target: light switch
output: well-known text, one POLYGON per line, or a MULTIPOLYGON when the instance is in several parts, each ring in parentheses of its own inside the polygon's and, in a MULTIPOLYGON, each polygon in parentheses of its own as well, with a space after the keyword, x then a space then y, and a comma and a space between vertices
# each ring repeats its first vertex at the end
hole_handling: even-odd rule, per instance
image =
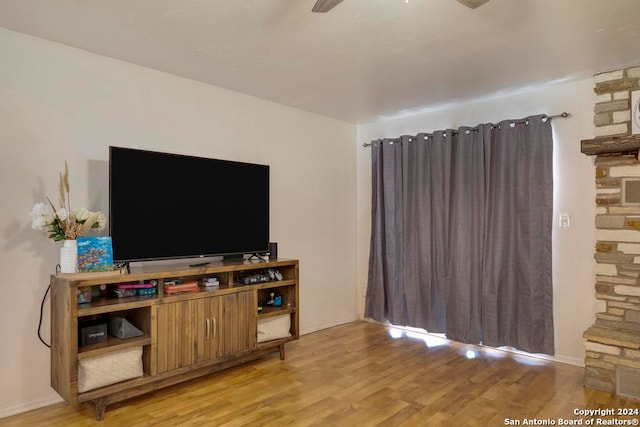
POLYGON ((570 217, 568 213, 560 213, 559 216, 559 227, 562 228, 566 228, 570 227, 570 217))

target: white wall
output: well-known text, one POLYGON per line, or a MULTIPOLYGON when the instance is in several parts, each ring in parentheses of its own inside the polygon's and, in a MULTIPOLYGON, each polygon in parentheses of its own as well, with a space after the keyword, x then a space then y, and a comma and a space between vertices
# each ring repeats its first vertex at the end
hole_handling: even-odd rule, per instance
POLYGON ((554 308, 556 355, 557 360, 580 365, 584 363, 584 343, 582 333, 595 319, 594 274, 595 216, 595 191, 593 159, 580 153, 580 140, 594 138, 593 109, 595 101, 592 78, 578 82, 550 85, 515 94, 403 117, 383 120, 358 127, 358 311, 363 316, 367 281, 370 229, 371 192, 370 149, 361 147, 361 143, 380 138, 427 132, 468 125, 520 118, 536 114, 556 114, 566 111, 573 115, 567 119, 553 120, 554 140, 554 212, 553 253, 554 308), (570 213, 571 228, 558 228, 558 213, 570 213))
MULTIPOLYGON (((301 259, 301 331, 305 333, 356 319, 356 163, 356 126, 222 89, 132 65, 0 28, 0 198, 0 273, 0 417, 60 400, 49 384, 49 350, 38 341, 36 333, 40 303, 58 259, 59 245, 31 229, 28 214, 34 204, 48 196, 57 201, 58 175, 67 160, 70 172, 72 206, 108 212, 108 145, 116 145, 267 164, 271 165, 271 240, 279 243, 279 256, 301 259)), ((47 300, 43 328, 45 340, 49 341, 49 306, 47 300)))

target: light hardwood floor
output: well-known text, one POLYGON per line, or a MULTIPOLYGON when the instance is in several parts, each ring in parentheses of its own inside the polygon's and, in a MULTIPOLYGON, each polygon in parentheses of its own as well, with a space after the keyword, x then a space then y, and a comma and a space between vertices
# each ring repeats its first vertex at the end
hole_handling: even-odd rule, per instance
POLYGON ((370 322, 355 322, 303 336, 299 341, 287 344, 287 358, 282 362, 276 353, 260 360, 108 407, 103 422, 95 422, 93 407, 87 403, 75 408, 63 403, 0 420, 0 425, 17 426, 243 426, 248 425, 265 426, 496 426, 526 424, 526 420, 553 420, 559 426, 560 419, 589 421, 601 418, 640 419, 640 416, 606 417, 574 415, 574 411, 588 409, 640 410, 639 402, 582 387, 582 368, 436 339, 424 340, 425 335, 409 334, 370 322))

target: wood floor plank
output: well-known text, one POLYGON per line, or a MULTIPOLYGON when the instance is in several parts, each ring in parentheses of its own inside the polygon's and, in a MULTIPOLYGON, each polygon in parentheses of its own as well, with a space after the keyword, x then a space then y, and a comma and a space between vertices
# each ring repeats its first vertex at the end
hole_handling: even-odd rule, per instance
POLYGON ((619 408, 640 409, 640 402, 582 387, 583 368, 442 340, 435 344, 423 336, 396 331, 393 338, 389 327, 369 322, 354 322, 303 336, 299 340, 287 344, 287 360, 281 361, 276 353, 262 359, 107 407, 104 421, 96 423, 92 405, 84 404, 74 407, 67 404, 59 404, 0 420, 1 426, 243 426, 247 425, 268 426, 504 426, 505 420, 544 419, 587 419, 573 414, 574 409, 619 408))

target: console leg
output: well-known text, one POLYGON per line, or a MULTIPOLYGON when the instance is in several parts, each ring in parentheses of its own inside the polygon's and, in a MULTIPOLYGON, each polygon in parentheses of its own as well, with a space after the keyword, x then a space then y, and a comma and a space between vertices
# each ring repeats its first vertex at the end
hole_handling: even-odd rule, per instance
POLYGON ((95 417, 97 421, 101 421, 103 420, 106 407, 105 398, 95 399, 95 417))
POLYGON ((285 360, 285 345, 284 343, 279 345, 280 358, 281 360, 285 360))

